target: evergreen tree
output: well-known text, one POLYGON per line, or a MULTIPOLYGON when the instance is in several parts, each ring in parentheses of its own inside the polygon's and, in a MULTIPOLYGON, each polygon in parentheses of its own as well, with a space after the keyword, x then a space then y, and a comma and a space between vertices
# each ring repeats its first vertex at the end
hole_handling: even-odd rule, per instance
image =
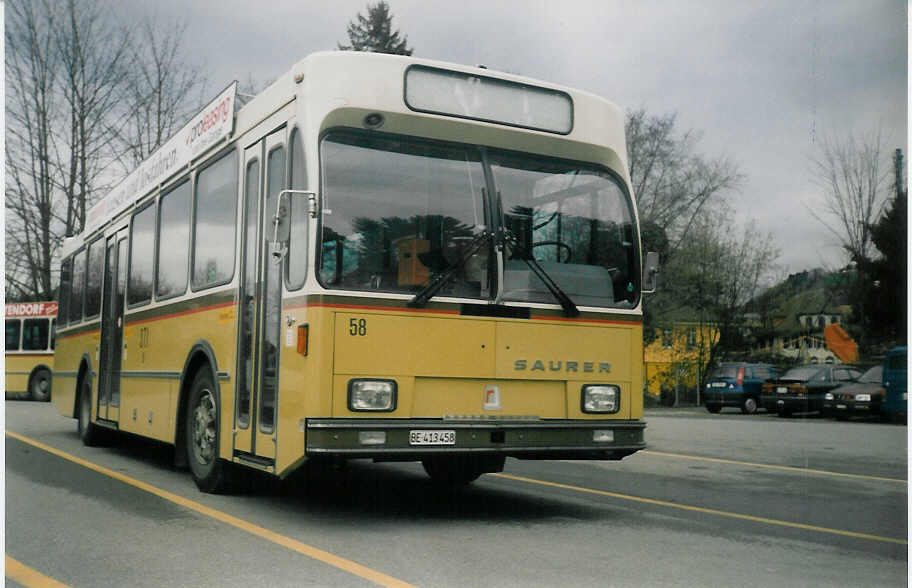
POLYGON ((866 264, 866 283, 870 284, 866 292, 865 306, 870 309, 870 326, 876 339, 884 339, 893 344, 906 341, 907 301, 906 279, 907 275, 907 234, 908 226, 906 193, 900 192, 877 223, 871 226, 872 240, 877 249, 882 253, 882 257, 866 264))
POLYGON ((359 12, 355 21, 350 21, 347 29, 350 45, 338 44, 338 49, 405 55, 411 55, 413 50, 407 47, 407 36, 400 37, 399 30, 393 31, 389 5, 382 0, 375 5, 368 4, 366 17, 359 12))

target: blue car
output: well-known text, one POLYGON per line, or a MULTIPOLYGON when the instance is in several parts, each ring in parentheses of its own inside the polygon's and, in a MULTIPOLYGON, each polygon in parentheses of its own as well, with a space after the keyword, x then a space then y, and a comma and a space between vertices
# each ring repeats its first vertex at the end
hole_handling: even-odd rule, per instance
POLYGON ((760 405, 760 396, 763 383, 778 376, 778 372, 774 366, 767 364, 737 363, 722 363, 712 373, 705 386, 703 395, 706 408, 711 413, 719 413, 723 407, 739 407, 744 414, 754 414, 760 405))
POLYGON ((896 419, 907 419, 907 347, 895 347, 888 352, 884 362, 882 381, 885 392, 885 397, 881 409, 881 413, 885 418, 896 419))

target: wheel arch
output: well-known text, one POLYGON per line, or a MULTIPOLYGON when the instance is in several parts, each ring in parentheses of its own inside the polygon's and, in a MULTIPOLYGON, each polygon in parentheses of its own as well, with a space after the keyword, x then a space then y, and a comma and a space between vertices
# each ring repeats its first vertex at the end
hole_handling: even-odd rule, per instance
POLYGON ((218 377, 218 365, 215 352, 207 340, 199 340, 193 344, 188 354, 180 378, 178 404, 178 409, 175 424, 175 461, 179 465, 184 467, 186 459, 186 431, 184 426, 190 389, 196 374, 202 369, 208 369, 212 378, 217 404, 221 407, 220 385, 218 377))

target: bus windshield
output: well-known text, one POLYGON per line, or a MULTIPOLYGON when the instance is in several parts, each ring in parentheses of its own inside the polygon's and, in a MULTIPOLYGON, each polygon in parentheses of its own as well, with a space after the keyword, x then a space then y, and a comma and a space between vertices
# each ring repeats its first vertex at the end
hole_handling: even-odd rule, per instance
POLYGON ((639 298, 637 239, 630 200, 612 175, 593 166, 523 154, 408 137, 351 131, 333 131, 325 136, 321 145, 323 196, 323 214, 319 278, 329 288, 415 294, 423 289, 435 276, 456 269, 435 295, 490 300, 501 291, 503 301, 555 303, 555 294, 530 267, 530 259, 577 305, 634 308, 639 298), (502 284, 496 284, 497 269, 493 246, 477 247, 489 226, 491 235, 503 227, 506 238, 502 284))

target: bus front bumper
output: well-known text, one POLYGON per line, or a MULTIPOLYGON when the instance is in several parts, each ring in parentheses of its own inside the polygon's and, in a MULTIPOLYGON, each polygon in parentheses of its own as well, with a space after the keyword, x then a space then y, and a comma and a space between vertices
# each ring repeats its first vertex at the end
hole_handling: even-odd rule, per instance
POLYGON ((309 457, 370 458, 377 460, 419 460, 430 455, 482 453, 496 454, 524 459, 618 460, 646 447, 644 440, 645 421, 627 420, 541 420, 519 421, 498 420, 388 419, 306 419, 306 452, 309 457))

